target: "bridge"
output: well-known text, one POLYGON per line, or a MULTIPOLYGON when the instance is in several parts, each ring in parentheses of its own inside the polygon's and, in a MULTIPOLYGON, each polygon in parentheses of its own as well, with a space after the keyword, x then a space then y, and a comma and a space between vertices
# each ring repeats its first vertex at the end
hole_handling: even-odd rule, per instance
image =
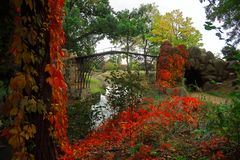
MULTIPOLYGON (((90 87, 90 80, 91 74, 95 66, 104 61, 105 57, 105 56, 118 55, 123 55, 128 56, 133 60, 142 62, 142 63, 146 61, 146 63, 151 63, 159 56, 145 54, 144 55, 142 51, 133 51, 129 52, 123 51, 121 49, 113 47, 114 48, 110 48, 104 49, 99 51, 94 54, 75 57, 65 60, 66 67, 64 75, 67 82, 69 86, 69 90, 75 93, 72 93, 76 95, 76 91, 77 93, 77 97, 81 97, 83 90, 90 87)), ((70 95, 71 96, 71 92, 70 95)))

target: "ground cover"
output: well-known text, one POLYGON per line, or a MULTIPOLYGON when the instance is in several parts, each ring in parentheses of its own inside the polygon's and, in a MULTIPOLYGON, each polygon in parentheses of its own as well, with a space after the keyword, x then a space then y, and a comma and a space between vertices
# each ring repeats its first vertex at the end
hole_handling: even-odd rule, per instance
POLYGON ((221 136, 212 132, 207 132, 206 124, 210 121, 206 115, 211 115, 209 107, 216 107, 216 106, 205 103, 196 98, 190 97, 168 97, 156 104, 156 100, 152 98, 145 98, 141 104, 132 108, 128 108, 124 111, 120 112, 116 117, 108 120, 82 140, 75 142, 73 146, 73 157, 80 159, 133 159, 175 159, 179 160, 198 159, 225 159, 231 157, 229 152, 232 144, 227 137, 221 136))
MULTIPOLYGON (((145 159, 156 159, 163 160, 167 159, 180 160, 198 159, 202 160, 219 159, 237 159, 239 148, 239 137, 238 139, 239 129, 237 115, 233 115, 232 111, 237 109, 235 103, 230 99, 230 95, 226 97, 210 94, 206 92, 190 92, 188 96, 184 97, 170 96, 165 95, 150 83, 147 78, 144 78, 144 74, 140 74, 141 78, 140 82, 145 88, 141 103, 126 108, 105 122, 95 130, 91 131, 87 136, 82 139, 73 141, 72 152, 62 159, 109 159, 118 160, 127 159, 132 160, 145 159)), ((97 74, 97 79, 104 79, 105 75, 110 76, 105 72, 104 75, 97 74)))

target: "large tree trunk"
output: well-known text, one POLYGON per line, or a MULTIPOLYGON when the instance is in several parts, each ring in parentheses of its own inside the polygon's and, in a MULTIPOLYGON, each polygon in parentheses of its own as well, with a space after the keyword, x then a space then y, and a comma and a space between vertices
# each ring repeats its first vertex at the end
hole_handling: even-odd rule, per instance
MULTIPOLYGON (((24 96, 28 96, 29 97, 33 96, 37 99, 43 101, 46 107, 46 111, 49 112, 51 107, 51 87, 46 80, 49 76, 49 75, 45 70, 46 65, 50 63, 50 50, 49 41, 50 43, 49 28, 45 25, 49 23, 48 15, 49 13, 48 0, 44 0, 44 4, 41 0, 34 0, 34 5, 32 10, 31 6, 24 1, 21 6, 21 14, 17 16, 21 18, 24 16, 29 18, 30 20, 24 22, 22 19, 22 26, 20 27, 25 27, 28 33, 27 34, 31 36, 33 34, 31 31, 33 28, 36 33, 36 43, 32 43, 32 40, 27 37, 22 36, 23 40, 27 46, 28 50, 32 51, 34 57, 40 61, 38 62, 27 64, 34 68, 37 71, 38 75, 36 75, 30 72, 29 74, 24 67, 24 60, 20 67, 20 71, 30 75, 35 79, 37 87, 39 88, 37 92, 32 91, 28 93, 23 92, 24 96), (42 48, 43 53, 39 53, 42 48)), ((56 160, 56 146, 54 145, 53 138, 50 134, 50 123, 48 119, 44 117, 44 113, 34 112, 29 112, 25 114, 26 118, 30 124, 34 124, 37 131, 32 140, 28 141, 27 142, 26 146, 29 153, 33 154, 36 160, 56 160)), ((20 26, 14 26, 17 28, 20 26)), ((18 54, 23 54, 22 52, 18 54)))
MULTIPOLYGON (((32 153, 33 153, 36 160, 55 160, 56 158, 56 147, 53 141, 53 137, 52 136, 51 137, 49 132, 50 124, 49 120, 45 119, 44 120, 43 114, 34 114, 30 116, 31 118, 32 123, 36 126, 37 130, 37 134, 36 132, 34 139, 34 144, 35 142, 36 146, 32 153)), ((45 70, 46 64, 50 63, 49 48, 49 46, 46 46, 46 51, 48 51, 43 60, 42 66, 39 66, 38 70, 39 76, 38 83, 40 87, 40 89, 38 95, 35 95, 40 99, 42 99, 47 108, 46 107, 47 111, 49 111, 51 106, 51 86, 47 83, 46 79, 50 76, 43 70, 45 70)), ((49 36, 46 36, 46 44, 49 44, 49 36)))

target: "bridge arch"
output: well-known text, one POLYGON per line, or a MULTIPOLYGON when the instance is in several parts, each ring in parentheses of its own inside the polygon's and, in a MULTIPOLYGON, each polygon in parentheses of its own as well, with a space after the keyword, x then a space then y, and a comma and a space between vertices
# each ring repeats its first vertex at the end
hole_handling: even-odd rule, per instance
POLYGON ((70 58, 65 60, 66 67, 65 72, 65 76, 70 92, 74 92, 73 93, 69 93, 71 97, 72 96, 74 95, 81 98, 83 91, 90 87, 89 79, 90 81, 91 74, 95 66, 100 63, 104 61, 105 57, 111 55, 127 55, 138 61, 144 61, 145 58, 149 63, 154 61, 158 56, 150 55, 143 54, 138 52, 128 52, 119 50, 115 48, 109 48, 108 50, 104 50, 95 54, 76 57, 70 58), (70 75, 75 75, 73 76, 70 75))

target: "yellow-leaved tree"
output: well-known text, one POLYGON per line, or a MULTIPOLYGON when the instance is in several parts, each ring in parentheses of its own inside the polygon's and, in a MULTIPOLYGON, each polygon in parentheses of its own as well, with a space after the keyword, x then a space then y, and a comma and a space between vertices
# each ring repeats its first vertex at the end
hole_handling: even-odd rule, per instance
POLYGON ((201 42, 202 38, 202 34, 196 29, 192 26, 192 19, 188 17, 184 18, 182 12, 179 10, 174 10, 170 12, 168 12, 164 15, 160 15, 160 14, 155 16, 154 21, 152 27, 151 34, 152 36, 148 39, 152 42, 156 43, 160 43, 164 41, 169 41, 174 45, 178 45, 183 44, 187 46, 187 47, 194 46, 200 46, 204 45, 201 42))

